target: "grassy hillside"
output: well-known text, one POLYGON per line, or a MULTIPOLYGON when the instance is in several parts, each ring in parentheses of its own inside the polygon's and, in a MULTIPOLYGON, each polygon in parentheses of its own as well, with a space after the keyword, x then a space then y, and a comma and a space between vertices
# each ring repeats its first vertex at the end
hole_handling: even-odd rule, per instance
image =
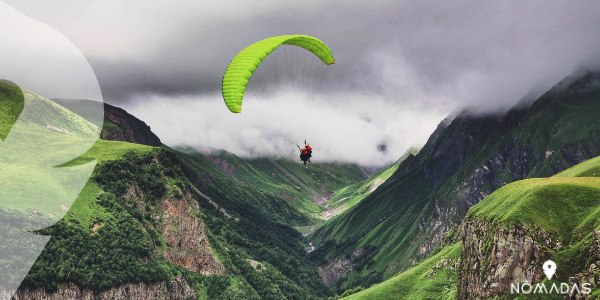
MULTIPOLYGON (((378 252, 369 268, 371 272, 381 272, 384 279, 410 267, 418 261, 427 257, 439 242, 444 232, 461 221, 471 206, 508 183, 530 177, 547 177, 564 170, 571 166, 600 154, 600 101, 600 87, 597 83, 598 75, 589 75, 564 86, 555 88, 541 97, 529 108, 519 105, 503 116, 473 116, 467 110, 455 118, 450 125, 435 132, 419 154, 404 161, 387 181, 357 204, 342 214, 333 218, 310 235, 310 240, 323 251, 314 251, 313 260, 324 266, 335 259, 349 256, 357 250, 367 245, 375 246, 378 252)), ((357 286, 351 282, 361 280, 347 279, 340 287, 351 288, 357 286)))
POLYGON ((600 177, 600 162, 598 158, 594 158, 587 161, 581 163, 568 169, 557 174, 553 177, 563 178, 561 177, 600 177))
POLYGON ((411 148, 406 153, 390 166, 379 171, 367 179, 339 189, 334 192, 329 198, 330 199, 322 204, 322 205, 329 210, 320 214, 320 218, 328 219, 347 210, 358 203, 385 182, 398 168, 401 163, 410 156, 415 156, 418 152, 418 150, 411 148))
MULTIPOLYGON (((551 239, 564 245, 556 249, 548 249, 548 257, 553 259, 560 267, 555 276, 564 282, 570 277, 589 268, 591 254, 595 245, 593 231, 600 229, 600 172, 591 177, 600 167, 600 158, 594 158, 564 171, 550 178, 526 179, 509 184, 493 193, 471 209, 467 216, 471 218, 477 218, 490 221, 494 228, 507 228, 512 226, 538 228, 550 233, 551 239)), ((343 299, 453 299, 456 292, 456 269, 453 264, 460 259, 461 242, 456 242, 441 246, 428 258, 418 263, 418 265, 366 290, 343 299)), ((522 296, 516 299, 538 299, 533 296, 522 296)))
POLYGON ((453 299, 456 292, 456 273, 455 269, 459 259, 461 247, 460 242, 443 247, 439 252, 421 262, 416 266, 401 273, 381 283, 374 285, 370 288, 342 299, 380 299, 382 300, 409 299, 419 300, 422 299, 441 299, 448 300, 453 299))
POLYGON ((506 227, 526 224, 540 228, 562 241, 566 245, 579 243, 582 237, 590 237, 593 230, 598 229, 600 225, 600 173, 596 173, 600 166, 600 158, 594 158, 564 171, 550 178, 528 179, 512 183, 498 190, 475 206, 469 211, 468 216, 492 221, 492 226, 502 226, 506 227))
POLYGON ((553 177, 551 178, 527 179, 513 183, 502 188, 471 209, 468 216, 474 216, 492 220, 493 225, 508 226, 522 224, 528 224, 536 226, 548 232, 556 234, 561 239, 568 243, 577 231, 590 228, 597 228, 600 223, 599 215, 600 203, 600 180, 592 177, 553 177))

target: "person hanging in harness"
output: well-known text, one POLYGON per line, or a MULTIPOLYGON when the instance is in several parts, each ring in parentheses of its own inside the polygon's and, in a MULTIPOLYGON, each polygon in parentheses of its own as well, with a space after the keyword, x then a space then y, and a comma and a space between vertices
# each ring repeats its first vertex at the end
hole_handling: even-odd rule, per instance
MULTIPOLYGON (((312 148, 308 145, 310 144, 306 144, 304 148, 300 149, 300 160, 304 162, 304 164, 305 166, 307 161, 310 162, 310 158, 312 155, 312 148)), ((299 149, 299 146, 298 147, 299 149)))

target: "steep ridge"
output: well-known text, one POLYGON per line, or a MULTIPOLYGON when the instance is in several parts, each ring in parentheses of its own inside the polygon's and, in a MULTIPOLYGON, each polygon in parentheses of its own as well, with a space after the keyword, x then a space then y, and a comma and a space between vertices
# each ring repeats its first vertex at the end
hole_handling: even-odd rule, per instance
POLYGON ((600 164, 600 158, 596 158, 550 178, 522 180, 503 187, 472 208, 463 222, 461 231, 462 249, 457 285, 456 299, 479 299, 511 294, 511 285, 528 283, 534 286, 538 283, 546 283, 549 289, 553 283, 567 282, 570 286, 569 297, 588 297, 571 288, 576 283, 581 293, 583 283, 589 283, 591 288, 597 287, 600 277, 598 270, 600 263, 600 186, 599 172, 593 177, 586 177, 596 173, 600 164), (558 266, 553 280, 546 279, 541 265, 548 259, 553 260, 558 266))
POLYGON ((513 299, 518 296, 528 299, 595 299, 600 293, 597 289, 600 278, 600 222, 598 216, 600 205, 600 158, 596 157, 568 169, 550 178, 527 179, 511 183, 499 189, 470 209, 461 226, 457 226, 447 233, 443 241, 430 256, 414 267, 368 289, 343 299, 513 299), (538 284, 546 285, 544 295, 527 295, 519 290, 520 296, 511 288, 525 283, 530 284, 534 293, 538 284), (554 260, 558 267, 552 280, 547 280, 541 265, 548 259, 554 260), (590 283, 592 294, 583 294, 583 284, 590 283), (552 295, 548 295, 553 284, 560 288, 552 295), (569 285, 568 291, 563 287, 569 285))
POLYGON ((407 158, 390 178, 366 198, 345 213, 332 219, 309 236, 312 242, 320 248, 311 253, 312 260, 325 267, 343 257, 349 257, 356 251, 367 245, 375 247, 372 264, 358 272, 348 274, 349 279, 337 281, 335 289, 343 290, 358 285, 364 280, 376 276, 385 279, 409 267, 426 257, 441 241, 444 233, 460 222, 470 208, 494 191, 508 183, 530 177, 547 177, 600 154, 600 137, 597 129, 600 124, 600 75, 588 74, 582 78, 574 79, 568 78, 542 96, 530 107, 520 104, 504 115, 490 116, 475 116, 468 111, 461 112, 448 126, 441 124, 417 156, 407 158))
POLYGON ((161 145, 160 139, 151 131, 149 126, 144 122, 131 115, 122 109, 105 103, 104 108, 104 113, 105 117, 103 129, 101 135, 101 139, 106 140, 129 142, 157 147, 161 145))
POLYGON ((106 103, 102 104, 94 100, 59 98, 50 99, 86 119, 95 112, 102 108, 98 105, 103 105, 103 109, 104 117, 102 130, 100 138, 104 140, 115 141, 120 141, 146 145, 156 147, 161 146, 161 141, 151 130, 149 126, 143 121, 130 114, 123 109, 106 103))
POLYGON ((388 167, 382 169, 365 180, 342 188, 335 191, 323 205, 327 210, 321 214, 321 218, 326 220, 347 210, 358 203, 385 182, 398 168, 401 163, 408 158, 417 154, 418 150, 415 148, 411 148, 394 163, 388 167))

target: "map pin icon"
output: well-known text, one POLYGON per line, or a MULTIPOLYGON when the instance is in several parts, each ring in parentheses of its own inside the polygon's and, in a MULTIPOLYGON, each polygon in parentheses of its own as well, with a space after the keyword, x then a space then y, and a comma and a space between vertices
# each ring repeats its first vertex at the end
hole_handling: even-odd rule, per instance
POLYGON ((555 273, 556 269, 557 268, 556 263, 551 260, 547 260, 543 265, 543 270, 549 281, 550 280, 551 280, 555 273))

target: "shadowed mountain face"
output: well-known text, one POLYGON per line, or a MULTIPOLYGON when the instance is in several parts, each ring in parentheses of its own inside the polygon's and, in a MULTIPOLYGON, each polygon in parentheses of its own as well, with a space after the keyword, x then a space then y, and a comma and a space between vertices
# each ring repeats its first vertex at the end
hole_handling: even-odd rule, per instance
POLYGON ((100 139, 111 141, 120 141, 133 143, 157 147, 161 145, 160 139, 151 131, 150 127, 143 121, 139 119, 120 108, 108 104, 86 99, 75 99, 57 98, 51 100, 65 107, 93 123, 98 123, 102 120, 90 120, 90 116, 100 109, 102 104, 104 107, 104 117, 100 139))
MULTIPOLYGON (((441 124, 418 155, 407 158, 392 176, 374 192, 354 207, 316 230, 310 237, 313 242, 321 247, 312 253, 313 261, 319 262, 325 269, 360 254, 366 244, 374 248, 371 262, 350 280, 341 280, 336 284, 343 289, 358 285, 360 280, 378 274, 389 277, 425 258, 441 241, 444 233, 454 225, 459 224, 469 209, 494 191, 510 182, 533 177, 547 177, 600 154, 600 75, 591 74, 579 79, 568 78, 542 96, 530 106, 518 105, 504 115, 488 116, 477 116, 463 110, 448 126, 441 124)), ((336 279, 351 276, 347 272, 336 279)))
POLYGON ((101 139, 106 140, 123 141, 157 147, 161 145, 160 139, 150 130, 150 126, 146 125, 146 123, 133 116, 120 108, 105 104, 104 107, 104 112, 105 118, 101 139))

